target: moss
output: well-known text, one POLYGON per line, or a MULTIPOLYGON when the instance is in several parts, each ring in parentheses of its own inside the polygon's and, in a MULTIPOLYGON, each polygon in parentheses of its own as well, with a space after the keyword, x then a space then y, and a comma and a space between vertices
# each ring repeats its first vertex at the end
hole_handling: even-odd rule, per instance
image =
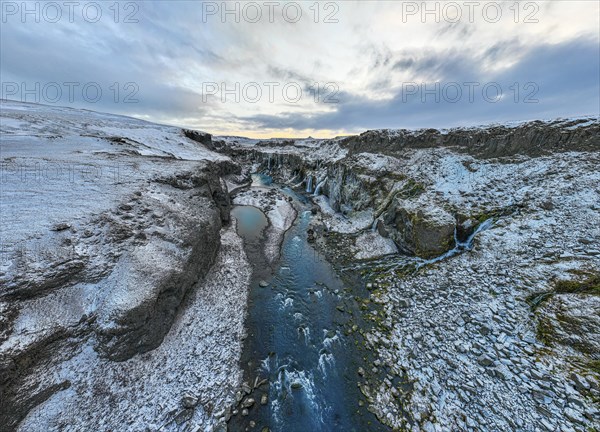
POLYGON ((600 295, 600 274, 596 273, 578 270, 574 270, 572 273, 580 275, 585 275, 586 277, 583 281, 573 280, 560 280, 555 283, 554 290, 537 292, 530 295, 524 300, 531 306, 532 311, 534 311, 555 294, 575 294, 600 295))
POLYGON ((552 345, 553 339, 555 334, 553 326, 548 318, 540 318, 537 327, 537 338, 544 344, 550 346, 552 345))
POLYGON ((586 368, 592 372, 600 376, 600 360, 591 360, 586 364, 586 368))
POLYGON ((596 273, 588 273, 586 278, 582 281, 572 280, 560 280, 555 285, 555 290, 557 293, 561 293, 584 294, 600 296, 600 274, 596 273))

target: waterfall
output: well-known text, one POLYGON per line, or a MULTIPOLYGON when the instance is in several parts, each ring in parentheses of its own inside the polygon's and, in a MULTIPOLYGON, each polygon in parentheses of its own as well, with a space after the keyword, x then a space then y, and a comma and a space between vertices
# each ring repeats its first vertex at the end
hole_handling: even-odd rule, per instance
POLYGON ((328 178, 326 176, 325 179, 318 183, 316 187, 314 192, 314 196, 318 196, 319 195, 322 188, 326 183, 328 178))
POLYGON ((456 227, 454 233, 455 243, 455 247, 442 255, 428 260, 422 260, 422 263, 417 264, 417 268, 418 268, 426 264, 434 263, 450 257, 454 256, 463 251, 467 251, 472 249, 474 244, 474 240, 477 234, 482 231, 489 229, 493 225, 494 221, 493 218, 489 218, 480 224, 473 233, 469 236, 465 242, 460 242, 457 233, 456 227))
POLYGON ((269 154, 268 163, 268 169, 270 172, 271 168, 271 160, 272 156, 270 152, 269 154))
POLYGON ((371 227, 371 231, 375 232, 376 230, 377 232, 377 226, 379 219, 375 218, 371 227))
POLYGON ((307 184, 306 191, 307 193, 311 193, 312 191, 312 176, 308 176, 307 179, 307 184))

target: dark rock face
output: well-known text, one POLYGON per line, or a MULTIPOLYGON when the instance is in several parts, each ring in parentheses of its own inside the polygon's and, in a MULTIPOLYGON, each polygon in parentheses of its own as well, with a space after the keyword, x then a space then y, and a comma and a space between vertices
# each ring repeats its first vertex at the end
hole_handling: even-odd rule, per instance
POLYGON ((390 236, 404 252, 424 258, 430 258, 441 255, 454 247, 454 233, 455 225, 451 216, 441 209, 421 208, 406 205, 401 201, 396 201, 383 216, 387 226, 393 228, 388 230, 390 236))
POLYGON ((183 133, 186 137, 203 145, 209 149, 214 151, 214 147, 212 143, 212 135, 208 133, 193 130, 183 129, 183 133))
POLYGON ((432 129, 417 131, 401 130, 397 131, 383 130, 374 130, 343 139, 341 145, 350 150, 351 154, 363 152, 374 152, 392 155, 402 153, 403 149, 414 148, 451 147, 479 158, 511 157, 516 155, 541 156, 554 152, 575 151, 600 151, 600 124, 596 118, 594 123, 586 126, 576 127, 579 123, 584 123, 591 119, 579 119, 581 120, 548 122, 536 121, 515 127, 495 126, 485 128, 453 129, 448 134, 432 129))
POLYGON ((0 321, 0 338, 7 340, 21 308, 49 295, 60 296, 85 284, 95 284, 101 305, 93 314, 63 318, 52 327, 35 335, 31 341, 0 353, 0 397, 3 407, 0 411, 0 422, 9 429, 14 428, 27 414, 30 409, 69 386, 68 382, 45 384, 44 371, 61 359, 65 360, 76 354, 84 340, 94 338, 98 353, 115 361, 123 361, 158 347, 172 324, 186 294, 209 270, 220 247, 220 228, 229 221, 230 199, 221 182, 220 173, 229 169, 210 162, 197 164, 196 169, 156 178, 141 192, 125 196, 115 209, 86 222, 84 227, 54 230, 45 241, 49 244, 64 244, 66 239, 78 252, 68 256, 48 256, 46 262, 15 261, 14 273, 9 274, 0 292, 1 305, 11 305, 0 321), (154 196, 165 197, 158 200, 154 196))

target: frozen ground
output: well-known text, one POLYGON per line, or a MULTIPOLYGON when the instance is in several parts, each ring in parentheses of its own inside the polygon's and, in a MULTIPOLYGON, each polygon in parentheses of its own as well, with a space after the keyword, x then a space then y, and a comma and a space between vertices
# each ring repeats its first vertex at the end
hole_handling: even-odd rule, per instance
POLYGON ((94 351, 92 340, 85 344, 77 355, 67 361, 60 363, 47 379, 58 382, 69 381, 71 386, 35 408, 19 426, 19 431, 85 431, 93 424, 95 430, 201 430, 212 431, 213 417, 219 410, 233 402, 234 392, 240 385, 242 377, 238 364, 245 332, 244 325, 248 287, 251 269, 246 259, 241 240, 235 232, 235 226, 230 226, 222 233, 220 250, 213 266, 206 279, 193 289, 161 345, 154 350, 122 362, 112 362, 102 358, 94 351), (183 396, 190 400, 190 406, 187 410, 181 403, 183 396))
POLYGON ((373 324, 345 330, 362 334, 374 361, 361 367, 355 377, 369 409, 390 427, 415 431, 586 431, 598 429, 600 310, 596 291, 557 292, 559 285, 580 287, 590 275, 600 274, 600 151, 598 119, 572 119, 439 131, 369 131, 359 136, 324 140, 258 140, 221 136, 210 142, 205 134, 187 135, 180 129, 108 114, 2 101, 0 120, 1 141, 0 238, 0 421, 8 430, 212 430, 245 391, 239 365, 251 268, 228 212, 232 204, 258 206, 269 219, 264 250, 270 264, 276 259, 282 237, 297 216, 286 195, 276 188, 239 189, 231 202, 228 188, 248 186, 248 172, 267 171, 279 182, 313 195, 315 217, 308 235, 337 263, 363 271, 371 297, 361 300, 362 320, 373 324), (473 248, 451 256, 444 253, 486 219, 490 227, 478 233, 473 248), (419 271, 407 271, 407 259, 398 249, 421 256, 419 271), (542 294, 544 300, 533 310, 531 302, 542 294))
POLYGON ((395 430, 427 431, 589 431, 598 429, 600 318, 597 287, 583 292, 559 292, 557 286, 585 286, 587 278, 600 273, 600 142, 598 118, 586 118, 440 131, 370 131, 362 135, 323 143, 323 147, 336 150, 331 159, 317 157, 312 149, 288 142, 242 148, 232 145, 233 153, 290 186, 312 190, 317 182, 323 185, 313 200, 320 212, 313 225, 319 246, 347 268, 359 268, 367 278, 370 298, 363 300, 364 317, 373 327, 361 331, 376 360, 358 369, 356 377, 369 409, 395 430), (457 236, 468 236, 484 220, 490 226, 477 234, 473 248, 451 256, 441 254, 413 273, 415 261, 395 253, 390 237, 410 247, 412 242, 451 249, 457 236), (541 293, 545 300, 534 309, 535 300, 541 293))
POLYGON ((229 196, 219 177, 236 169, 231 160, 186 137, 181 129, 119 116, 65 108, 0 101, 1 154, 0 227, 0 374, 2 406, 0 420, 11 431, 29 413, 20 430, 89 430, 152 429, 175 430, 195 423, 209 429, 214 409, 228 400, 240 378, 239 363, 249 271, 238 237, 231 228, 221 229, 229 221, 229 196), (200 402, 195 409, 182 409, 195 404, 180 400, 186 390, 200 402))

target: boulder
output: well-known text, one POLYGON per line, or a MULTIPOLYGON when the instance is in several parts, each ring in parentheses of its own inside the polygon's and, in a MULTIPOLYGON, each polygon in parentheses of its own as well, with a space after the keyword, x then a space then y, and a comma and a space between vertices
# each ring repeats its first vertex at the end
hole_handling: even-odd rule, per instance
POLYGON ((401 251, 424 258, 430 258, 441 255, 454 247, 455 218, 443 209, 433 204, 395 198, 391 205, 384 214, 384 219, 388 227, 389 235, 398 245, 401 251))

